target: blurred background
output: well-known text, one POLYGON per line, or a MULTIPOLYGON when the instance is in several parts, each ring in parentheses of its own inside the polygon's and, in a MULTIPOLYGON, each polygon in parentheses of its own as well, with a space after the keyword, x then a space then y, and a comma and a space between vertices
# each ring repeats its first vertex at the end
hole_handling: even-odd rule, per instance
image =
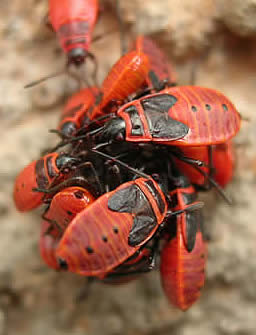
MULTIPOLYGON (((120 287, 97 284, 91 286, 88 297, 78 303, 75 298, 86 284, 85 279, 76 275, 57 273, 47 268, 40 259, 38 248, 40 225, 40 211, 22 215, 15 210, 12 199, 13 179, 23 167, 31 161, 39 158, 41 151, 56 141, 56 136, 48 133, 48 129, 56 127, 59 114, 67 98, 78 89, 77 83, 65 75, 49 81, 32 89, 24 90, 23 86, 33 80, 63 68, 65 59, 54 34, 45 26, 44 19, 48 10, 47 0, 18 0, 6 1, 0 0, 0 127, 1 131, 0 152, 0 256, 0 334, 38 335, 42 334, 97 335, 133 334, 140 335, 191 335, 195 334, 256 335, 256 152, 255 148, 256 136, 256 4, 255 0, 146 0, 120 0, 122 17, 126 25, 127 39, 139 33, 148 34, 162 47, 176 67, 179 77, 179 84, 190 84, 192 70, 196 68, 196 84, 217 89, 229 97, 244 118, 239 135, 235 138, 236 158, 236 169, 234 179, 226 190, 233 197, 234 205, 230 207, 212 191, 202 196, 206 203, 205 223, 211 238, 207 271, 207 281, 200 300, 188 311, 183 313, 169 305, 161 289, 158 271, 146 275, 134 282, 120 287)), ((103 9, 94 35, 104 34, 103 38, 92 45, 92 51, 100 61, 99 79, 102 80, 112 65, 120 57, 120 42, 117 20, 112 1, 100 1, 103 9)))

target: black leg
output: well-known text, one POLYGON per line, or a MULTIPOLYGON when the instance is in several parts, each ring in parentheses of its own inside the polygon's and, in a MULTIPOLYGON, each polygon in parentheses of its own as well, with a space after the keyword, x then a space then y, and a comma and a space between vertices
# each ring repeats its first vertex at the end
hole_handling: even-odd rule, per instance
MULTIPOLYGON (((214 187, 216 190, 227 203, 231 205, 232 201, 230 197, 226 194, 222 187, 214 180, 210 174, 204 171, 201 167, 207 167, 211 170, 214 171, 213 165, 212 167, 199 160, 194 160, 190 158, 186 157, 185 157, 179 152, 174 151, 170 153, 175 156, 175 157, 188 164, 189 164, 196 170, 206 178, 204 179, 208 181, 210 186, 214 187)), ((199 190, 205 190, 205 189, 204 185, 203 187, 197 185, 196 188, 199 190)), ((210 161, 210 164, 212 164, 212 159, 213 158, 209 157, 210 161)), ((207 191, 209 188, 209 186, 207 186, 207 191)), ((212 148, 208 149, 212 151, 212 148)))
POLYGON ((119 28, 120 34, 120 41, 121 51, 121 55, 125 55, 123 54, 127 53, 127 48, 125 36, 125 27, 124 23, 122 19, 121 13, 120 2, 119 0, 116 0, 116 13, 118 21, 119 28))
POLYGON ((92 53, 88 53, 89 58, 91 59, 94 65, 94 67, 92 75, 93 80, 94 84, 94 85, 98 87, 99 85, 97 77, 98 73, 98 62, 96 58, 92 53))
POLYGON ((92 285, 97 279, 98 278, 91 277, 87 277, 86 279, 86 283, 84 287, 80 289, 78 293, 75 297, 75 302, 77 303, 81 303, 82 301, 87 299, 89 295, 90 291, 90 289, 92 285))
POLYGON ((48 205, 44 211, 42 215, 42 219, 47 222, 49 223, 49 227, 44 233, 44 235, 49 235, 52 231, 54 228, 55 227, 61 235, 63 232, 63 230, 60 226, 55 220, 49 219, 46 215, 50 207, 50 205, 48 205))
POLYGON ((216 189, 216 190, 229 205, 232 205, 232 201, 230 197, 226 194, 222 187, 211 177, 210 178, 209 174, 204 171, 197 166, 194 166, 195 169, 200 173, 208 180, 210 185, 216 189))
POLYGON ((111 280, 115 281, 120 279, 124 279, 127 277, 136 276, 142 274, 147 273, 153 270, 156 266, 155 257, 151 257, 150 260, 146 259, 145 261, 144 258, 141 262, 136 264, 136 266, 133 265, 125 267, 125 263, 115 272, 110 273, 103 281, 107 283, 107 282, 111 283, 111 280))
POLYGON ((85 178, 88 184, 93 185, 93 187, 98 195, 102 195, 104 192, 104 187, 102 183, 99 178, 98 174, 94 166, 91 162, 88 161, 83 163, 77 167, 77 173, 82 174, 83 178, 85 178))
POLYGON ((210 167, 205 162, 198 160, 192 159, 194 158, 187 157, 183 155, 178 153, 174 153, 175 156, 182 161, 188 164, 193 165, 200 167, 210 167))
POLYGON ((54 30, 50 21, 49 16, 49 12, 46 13, 48 14, 45 14, 43 18, 43 22, 47 28, 53 32, 54 32, 54 30))
POLYGON ((87 181, 84 177, 80 176, 81 177, 73 177, 66 180, 55 186, 48 189, 36 188, 33 189, 34 192, 36 192, 48 194, 52 194, 56 193, 60 191, 64 188, 74 186, 80 186, 86 188, 90 186, 87 181))

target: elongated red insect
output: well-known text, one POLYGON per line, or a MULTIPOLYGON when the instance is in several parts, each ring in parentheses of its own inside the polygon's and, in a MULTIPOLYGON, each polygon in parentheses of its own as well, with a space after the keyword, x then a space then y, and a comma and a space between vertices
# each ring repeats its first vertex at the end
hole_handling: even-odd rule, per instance
POLYGON ((85 122, 87 118, 87 114, 90 113, 90 109, 93 109, 95 104, 97 104, 97 97, 101 96, 100 90, 96 87, 89 87, 82 90, 72 96, 67 103, 62 113, 60 121, 58 127, 58 129, 63 136, 64 137, 68 137, 73 135, 76 131, 82 127, 85 122))
POLYGON ((64 154, 60 154, 55 152, 42 157, 38 160, 33 161, 25 167, 17 177, 15 181, 13 197, 17 209, 22 212, 29 211, 39 206, 42 202, 44 195, 45 194, 33 191, 33 189, 38 188, 47 188, 52 182, 58 178, 58 182, 62 180, 67 171, 62 169, 65 167, 70 167, 75 164, 77 164, 77 159, 64 154))
POLYGON ((91 56, 89 50, 91 42, 93 30, 97 19, 98 11, 98 0, 49 0, 49 13, 50 21, 57 34, 61 46, 67 55, 68 59, 67 64, 74 64, 78 66, 82 64, 87 56, 91 56))
MULTIPOLYGON (((215 180, 220 186, 225 187, 231 180, 233 175, 234 167, 234 154, 231 140, 227 142, 211 146, 211 149, 207 146, 193 147, 182 147, 182 154, 187 157, 204 162, 208 166, 204 167, 199 168, 203 170, 215 180)), ((201 186, 207 185, 207 181, 203 175, 193 168, 194 167, 178 159, 177 158, 176 163, 181 172, 187 176, 193 184, 201 186)))
POLYGON ((167 242, 161 253, 161 260, 160 271, 163 288, 169 301, 174 305, 183 310, 187 309, 200 297, 200 289, 204 286, 205 273, 204 273, 207 254, 206 246, 203 240, 202 230, 203 226, 202 217, 200 210, 197 206, 197 195, 194 188, 186 177, 181 174, 176 172, 173 177, 173 185, 174 189, 170 192, 171 204, 171 210, 181 212, 166 222, 169 236, 167 238, 167 242))
POLYGON ((148 142, 153 142, 167 145, 184 146, 203 146, 223 143, 226 142, 236 135, 240 128, 240 116, 232 103, 221 93, 212 89, 193 86, 182 86, 164 89, 160 92, 138 99, 124 105, 119 109, 115 118, 106 123, 102 131, 102 136, 105 140, 122 140, 139 143, 148 142))
POLYGON ((173 67, 162 50, 158 47, 154 41, 148 37, 142 35, 137 37, 133 44, 132 43, 131 49, 135 49, 137 51, 145 53, 148 56, 150 64, 150 70, 147 77, 147 83, 148 87, 152 87, 152 89, 156 89, 156 91, 163 89, 165 85, 174 85, 177 80, 177 76, 175 72, 173 67))
POLYGON ((39 242, 41 256, 45 263, 50 267, 57 270, 61 269, 59 264, 57 261, 55 254, 59 241, 61 237, 70 223, 77 214, 89 206, 94 200, 93 196, 86 189, 79 187, 71 187, 64 189, 55 195, 52 200, 49 208, 45 214, 44 219, 41 226, 41 230, 40 243, 39 242))
POLYGON ((177 222, 177 230, 176 235, 167 242, 161 253, 161 259, 160 270, 162 285, 165 293, 170 303, 184 311, 186 310, 197 301, 200 296, 201 290, 204 285, 205 279, 205 268, 207 256, 207 246, 204 241, 200 230, 197 231, 196 235, 195 244, 193 249, 190 253, 185 246, 182 231, 182 227, 181 222, 177 222))
POLYGON ((69 271, 88 276, 95 276, 103 279, 108 273, 121 264, 137 252, 139 248, 149 240, 165 217, 167 210, 167 206, 165 197, 158 185, 153 179, 139 178, 136 180, 123 184, 113 191, 105 194, 99 198, 89 207, 76 216, 67 229, 57 248, 57 256, 61 264, 68 268, 69 271))
POLYGON ((89 119, 92 120, 102 115, 107 114, 112 112, 116 112, 117 108, 131 95, 134 94, 144 87, 146 86, 146 82, 150 68, 149 60, 147 56, 143 52, 139 51, 131 51, 120 58, 113 66, 103 82, 101 90, 102 90, 102 96, 101 103, 94 109, 88 115, 89 119))

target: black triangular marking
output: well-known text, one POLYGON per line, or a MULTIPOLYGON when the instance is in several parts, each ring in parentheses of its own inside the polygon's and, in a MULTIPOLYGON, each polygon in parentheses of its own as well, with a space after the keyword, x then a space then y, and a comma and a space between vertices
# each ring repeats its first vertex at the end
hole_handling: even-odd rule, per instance
POLYGON ((198 232, 199 220, 199 211, 197 210, 198 211, 188 212, 186 214, 186 238, 187 242, 186 247, 189 253, 190 252, 193 250, 193 249, 195 245, 197 230, 198 232))
POLYGON ((151 120, 151 133, 153 138, 164 138, 168 139, 175 140, 185 137, 189 131, 189 127, 181 122, 180 122, 169 117, 167 119, 166 117, 155 112, 155 115, 152 115, 151 120))
POLYGON ((154 228, 156 226, 157 222, 155 217, 140 215, 139 215, 134 218, 134 222, 128 238, 128 244, 133 247, 135 247, 144 241, 150 234, 154 228))
POLYGON ((110 210, 122 213, 125 212, 130 213, 134 213, 135 210, 138 205, 138 199, 141 192, 139 188, 135 185, 131 185, 127 187, 120 190, 118 190, 109 198, 108 203, 108 207, 110 210))
POLYGON ((170 94, 158 94, 142 100, 142 105, 144 110, 147 111, 152 110, 157 111, 163 113, 163 114, 168 113, 169 109, 179 100, 176 97, 170 94))

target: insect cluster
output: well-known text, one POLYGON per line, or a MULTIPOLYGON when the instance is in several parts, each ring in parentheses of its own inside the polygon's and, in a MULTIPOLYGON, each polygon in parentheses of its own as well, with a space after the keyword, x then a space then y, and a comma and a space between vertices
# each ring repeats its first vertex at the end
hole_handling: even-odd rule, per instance
MULTIPOLYGON (((51 268, 62 271, 70 271, 81 275, 98 279, 106 283, 125 283, 159 266, 163 290, 171 303, 183 310, 188 309, 198 298, 204 284, 207 255, 207 245, 203 231, 202 202, 197 200, 197 191, 208 190, 212 185, 228 201, 223 189, 232 177, 234 160, 231 140, 240 129, 240 116, 233 104, 221 93, 212 89, 195 86, 176 86, 176 75, 166 56, 149 37, 138 36, 124 55, 113 66, 100 87, 89 87, 82 89, 71 97, 63 111, 56 132, 60 138, 59 144, 44 156, 25 167, 17 177, 14 188, 14 199, 17 209, 22 212, 29 211, 42 205, 46 207, 42 216, 40 243, 40 250, 43 261, 51 268), (156 262, 160 254, 160 265, 156 262)), ((67 64, 81 65, 88 57, 94 58, 89 51, 92 33, 98 13, 98 4, 96 0, 61 0, 50 0, 50 21, 67 56, 67 64)))

